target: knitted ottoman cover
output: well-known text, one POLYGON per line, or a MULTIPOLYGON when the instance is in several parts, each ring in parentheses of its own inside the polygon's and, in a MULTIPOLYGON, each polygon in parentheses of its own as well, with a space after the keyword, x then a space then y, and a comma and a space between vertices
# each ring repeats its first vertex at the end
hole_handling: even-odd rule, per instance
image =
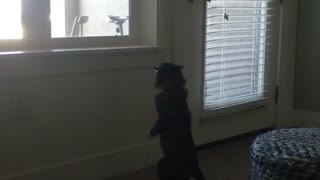
POLYGON ((302 128, 300 129, 285 129, 272 131, 257 137, 254 141, 251 150, 251 160, 252 164, 251 171, 251 180, 320 180, 320 129, 316 128, 302 128))

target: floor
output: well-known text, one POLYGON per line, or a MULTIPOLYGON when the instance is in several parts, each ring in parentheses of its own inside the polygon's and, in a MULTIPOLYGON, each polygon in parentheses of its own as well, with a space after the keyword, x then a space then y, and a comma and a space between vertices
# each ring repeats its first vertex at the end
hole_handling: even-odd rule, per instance
MULTIPOLYGON (((201 151, 198 155, 200 162, 202 170, 208 180, 248 180, 249 178, 250 168, 249 149, 252 142, 254 138, 246 138, 241 140, 237 140, 232 142, 214 147, 210 149, 201 151)), ((155 167, 151 167, 139 171, 118 177, 112 178, 108 180, 158 180, 155 171, 155 167)))

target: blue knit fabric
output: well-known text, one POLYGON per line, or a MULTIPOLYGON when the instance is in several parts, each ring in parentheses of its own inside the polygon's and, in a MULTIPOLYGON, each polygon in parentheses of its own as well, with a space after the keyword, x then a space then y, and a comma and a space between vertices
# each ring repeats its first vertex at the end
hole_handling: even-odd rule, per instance
POLYGON ((320 180, 320 129, 316 128, 303 128, 299 129, 285 129, 273 131, 267 133, 257 137, 253 143, 251 150, 251 158, 252 162, 251 175, 251 180, 320 180))

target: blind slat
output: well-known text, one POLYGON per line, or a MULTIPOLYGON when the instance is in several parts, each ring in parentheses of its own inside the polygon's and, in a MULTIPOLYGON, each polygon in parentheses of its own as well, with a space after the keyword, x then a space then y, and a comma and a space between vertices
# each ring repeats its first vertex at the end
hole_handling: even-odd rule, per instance
MULTIPOLYGON (((227 0, 227 2, 269 2, 273 2, 275 0, 227 0)), ((215 0, 215 2, 226 2, 225 0, 215 0)), ((211 4, 213 4, 212 2, 211 4)))
POLYGON ((251 68, 252 69, 261 68, 267 66, 266 64, 259 64, 257 65, 248 65, 244 66, 246 65, 241 66, 239 65, 235 67, 230 67, 220 68, 218 67, 215 69, 206 70, 206 73, 210 74, 211 73, 224 72, 222 73, 235 72, 238 70, 239 70, 243 69, 246 70, 251 68))
POLYGON ((231 48, 245 47, 249 47, 249 48, 253 46, 262 46, 260 45, 268 46, 272 44, 268 43, 256 43, 246 44, 230 45, 220 45, 220 43, 218 44, 214 47, 206 48, 206 50, 218 49, 231 48))
POLYGON ((224 41, 233 40, 237 40, 252 39, 268 39, 272 37, 270 36, 258 36, 254 37, 237 37, 227 38, 213 39, 205 41, 208 43, 208 42, 219 41, 224 41))
POLYGON ((207 35, 217 33, 225 33, 236 32, 240 32, 238 33, 243 32, 249 32, 247 31, 252 32, 256 32, 263 31, 261 32, 271 31, 271 29, 262 28, 256 29, 249 28, 247 29, 242 29, 244 28, 240 29, 226 30, 223 30, 209 31, 208 30, 207 35))
POLYGON ((257 96, 252 98, 241 99, 241 101, 238 100, 237 102, 235 99, 235 102, 231 102, 225 101, 225 103, 220 103, 220 106, 217 107, 216 104, 208 103, 207 102, 206 110, 208 111, 212 111, 221 109, 230 108, 234 106, 240 105, 247 104, 255 102, 257 103, 263 101, 267 100, 270 98, 268 97, 263 97, 257 96))
MULTIPOLYGON (((228 7, 228 9, 234 9, 245 10, 249 9, 250 10, 271 10, 272 8, 263 7, 259 8, 255 7, 228 7)), ((226 9, 226 7, 216 6, 218 7, 212 7, 208 9, 214 9, 212 8, 217 9, 226 9)))
POLYGON ((255 25, 261 24, 268 25, 266 24, 271 24, 271 22, 264 21, 262 22, 257 22, 241 21, 237 21, 235 22, 227 22, 211 23, 207 24, 207 27, 221 25, 237 25, 241 24, 239 25, 250 24, 257 24, 255 25))
MULTIPOLYGON (((243 14, 245 15, 241 14, 243 15, 239 14, 229 14, 229 18, 232 17, 272 17, 272 15, 264 14, 259 15, 251 14, 243 14)), ((207 18, 218 17, 224 17, 224 14, 214 14, 207 16, 207 18)))
MULTIPOLYGON (((228 83, 233 83, 240 82, 246 80, 249 82, 251 81, 258 80, 263 80, 267 82, 268 80, 267 78, 263 77, 262 77, 255 79, 252 78, 251 74, 246 74, 242 75, 230 77, 227 77, 229 78, 223 80, 223 82, 227 84, 228 83)), ((205 87, 209 87, 217 84, 221 82, 221 80, 219 77, 218 79, 214 79, 208 80, 206 82, 205 87)))
MULTIPOLYGON (((270 84, 266 84, 262 85, 252 86, 249 85, 237 88, 231 89, 233 88, 225 90, 222 92, 224 93, 218 92, 216 91, 219 91, 217 87, 217 89, 208 89, 206 94, 209 98, 211 96, 222 95, 222 96, 229 93, 238 92, 242 90, 251 90, 257 88, 263 88, 267 86, 270 86, 270 84)), ((219 87, 220 89, 224 89, 225 87, 219 87)))
MULTIPOLYGON (((249 79, 244 79, 236 81, 233 81, 225 82, 224 83, 223 82, 224 86, 228 86, 240 84, 247 83, 251 83, 255 81, 262 81, 266 79, 264 78, 255 79, 247 78, 249 79)), ((212 88, 215 88, 219 85, 221 84, 221 81, 210 81, 206 84, 205 89, 208 90, 212 88)))
POLYGON ((263 74, 268 72, 266 71, 261 71, 257 72, 254 71, 250 72, 246 72, 236 73, 228 75, 219 76, 213 77, 209 77, 211 78, 206 77, 205 80, 208 81, 215 80, 223 78, 224 79, 230 78, 238 76, 246 75, 250 75, 251 76, 252 74, 259 75, 259 74, 263 75, 263 74))
MULTIPOLYGON (((216 103, 229 101, 240 100, 243 98, 254 98, 259 99, 264 97, 261 95, 268 93, 270 93, 270 91, 260 91, 262 92, 250 93, 243 95, 231 98, 222 99, 211 103, 216 103)), ((264 98, 268 98, 270 97, 266 97, 264 98)))
POLYGON ((266 60, 270 58, 268 57, 262 57, 260 58, 253 58, 239 59, 225 60, 221 60, 221 58, 218 58, 219 61, 209 60, 206 62, 206 68, 212 66, 217 66, 218 64, 227 63, 225 64, 230 63, 238 63, 250 61, 255 60, 253 59, 260 60, 266 60))
POLYGON ((251 53, 254 54, 266 52, 270 52, 267 50, 262 50, 258 51, 247 51, 243 52, 229 53, 217 54, 219 55, 215 54, 206 56, 206 58, 214 57, 229 56, 236 56, 238 55, 251 53))

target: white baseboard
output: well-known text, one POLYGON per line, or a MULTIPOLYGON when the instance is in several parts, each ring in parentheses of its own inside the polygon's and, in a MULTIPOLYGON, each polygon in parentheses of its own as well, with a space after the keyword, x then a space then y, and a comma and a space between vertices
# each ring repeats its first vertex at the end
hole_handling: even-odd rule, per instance
POLYGON ((308 111, 296 110, 294 112, 295 116, 294 116, 296 121, 299 122, 300 122, 300 126, 305 127, 320 127, 320 113, 312 112, 308 111))
POLYGON ((102 180, 113 176, 117 176, 126 173, 134 171, 153 165, 160 158, 161 154, 158 142, 154 141, 151 142, 124 148, 116 150, 109 152, 99 154, 95 154, 77 159, 63 162, 44 167, 39 168, 30 170, 23 172, 19 172, 6 177, 0 177, 1 180, 61 180, 102 180))

